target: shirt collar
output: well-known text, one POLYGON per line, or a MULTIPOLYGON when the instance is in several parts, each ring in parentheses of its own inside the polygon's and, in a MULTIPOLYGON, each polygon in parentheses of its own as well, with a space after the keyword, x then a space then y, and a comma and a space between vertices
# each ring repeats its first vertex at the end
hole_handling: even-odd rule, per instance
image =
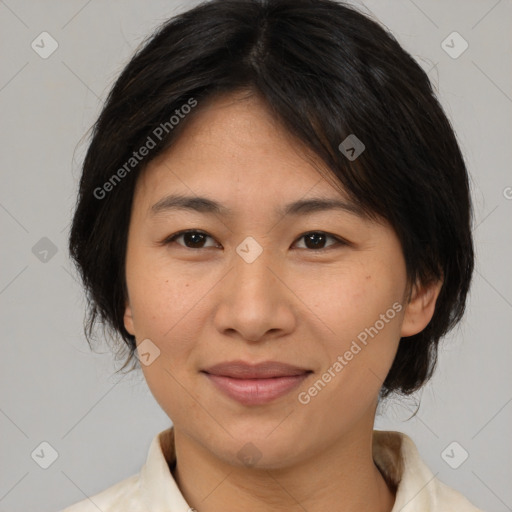
POLYGON ((140 477, 141 494, 149 511, 154 512, 164 512, 175 511, 186 512, 192 510, 185 500, 171 473, 169 466, 173 464, 176 458, 174 440, 174 432, 173 426, 161 432, 152 440, 145 465, 141 468, 140 477))
POLYGON ((383 431, 373 430, 373 459, 387 483, 396 489, 395 503, 391 512, 436 511, 437 480, 429 468, 424 464, 412 439, 404 433, 393 431, 383 431))

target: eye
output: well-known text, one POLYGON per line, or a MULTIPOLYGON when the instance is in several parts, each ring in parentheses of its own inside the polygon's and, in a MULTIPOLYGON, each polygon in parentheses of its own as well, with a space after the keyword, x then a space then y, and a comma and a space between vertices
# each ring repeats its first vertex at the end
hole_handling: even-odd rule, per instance
MULTIPOLYGON (((183 238, 185 248, 196 249, 200 249, 205 248, 203 244, 204 244, 205 239, 210 238, 214 239, 204 232, 197 230, 186 230, 172 235, 164 240, 162 244, 166 245, 170 244, 179 239, 183 238)), ((184 245, 180 243, 179 245, 184 245)))
POLYGON ((298 240, 304 239, 305 241, 306 249, 311 249, 317 252, 330 249, 332 246, 341 245, 347 245, 347 242, 340 238, 321 231, 313 232, 306 233, 300 236, 298 240), (329 245, 331 246, 323 247, 321 246, 325 244, 326 239, 333 239, 336 243, 329 245))
MULTIPOLYGON (((297 240, 305 239, 305 248, 318 252, 323 250, 327 250, 333 246, 340 245, 348 245, 348 242, 340 238, 321 231, 304 233, 297 240), (335 241, 335 243, 323 248, 323 246, 328 238, 335 241)), ((170 236, 161 243, 164 245, 169 245, 180 239, 183 239, 183 243, 178 243, 188 249, 201 249, 211 247, 215 247, 216 245, 205 246, 204 243, 209 238, 213 240, 213 238, 205 232, 197 230, 185 230, 170 236)))

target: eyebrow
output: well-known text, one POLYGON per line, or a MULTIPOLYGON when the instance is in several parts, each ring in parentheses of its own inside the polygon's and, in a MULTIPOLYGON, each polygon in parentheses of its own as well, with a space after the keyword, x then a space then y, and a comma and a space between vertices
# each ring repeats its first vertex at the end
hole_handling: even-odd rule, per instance
MULTIPOLYGON (((178 195, 173 195, 166 196, 153 205, 150 209, 150 214, 153 216, 166 212, 176 210, 192 211, 207 214, 213 214, 228 217, 233 217, 235 213, 229 208, 214 200, 205 197, 178 195)), ((315 198, 304 199, 293 202, 276 209, 276 215, 281 216, 292 215, 290 216, 305 215, 318 212, 334 210, 341 210, 364 218, 364 212, 360 207, 352 203, 332 198, 323 198, 319 197, 315 198)))

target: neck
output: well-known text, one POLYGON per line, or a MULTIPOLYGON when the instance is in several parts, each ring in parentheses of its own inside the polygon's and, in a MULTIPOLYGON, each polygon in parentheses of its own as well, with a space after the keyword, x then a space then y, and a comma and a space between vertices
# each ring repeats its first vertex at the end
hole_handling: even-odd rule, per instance
POLYGON ((303 511, 314 512, 329 510, 352 512, 363 510, 374 512, 391 512, 395 499, 395 490, 388 485, 372 459, 372 429, 343 436, 335 444, 322 452, 301 460, 300 464, 272 469, 260 469, 237 466, 220 459, 175 426, 175 445, 177 461, 173 475, 186 501, 198 512, 232 512, 243 510, 254 512, 266 512, 270 509, 277 512, 303 511))

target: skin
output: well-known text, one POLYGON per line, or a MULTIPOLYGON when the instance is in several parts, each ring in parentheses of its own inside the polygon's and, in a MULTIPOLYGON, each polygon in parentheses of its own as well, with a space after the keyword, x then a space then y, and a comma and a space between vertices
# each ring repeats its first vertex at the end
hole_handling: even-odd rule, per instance
POLYGON ((393 229, 384 222, 376 222, 347 211, 331 210, 300 216, 277 216, 273 211, 286 203, 312 197, 347 198, 318 172, 322 162, 311 155, 277 123, 257 95, 230 94, 199 106, 170 150, 151 161, 138 180, 132 209, 126 258, 127 299, 124 324, 139 344, 147 338, 159 348, 160 356, 142 370, 151 392, 174 424, 177 461, 174 476, 188 504, 199 512, 222 511, 391 511, 396 494, 387 484, 372 459, 372 434, 379 391, 396 353, 400 337, 419 333, 431 319, 441 283, 413 287, 410 301, 406 300, 409 289, 401 246, 393 229), (220 393, 200 370, 235 359, 257 362, 275 360, 314 370, 300 387, 272 402, 257 406, 245 406, 220 393), (358 334, 374 324, 396 302, 404 307, 307 405, 298 402, 298 393, 305 391, 347 350, 358 334), (169 193, 206 196, 234 210, 232 216, 171 209, 152 216, 150 208, 169 193), (250 235, 262 247, 262 253, 249 265, 235 250, 250 235), (253 443, 261 455, 255 466, 248 467, 236 456, 246 443, 253 443), (349 241, 345 245, 329 237, 316 248, 303 237, 310 232, 326 233, 349 241), (201 239, 180 236, 166 245, 162 241, 184 229, 196 229, 209 235, 201 239))

